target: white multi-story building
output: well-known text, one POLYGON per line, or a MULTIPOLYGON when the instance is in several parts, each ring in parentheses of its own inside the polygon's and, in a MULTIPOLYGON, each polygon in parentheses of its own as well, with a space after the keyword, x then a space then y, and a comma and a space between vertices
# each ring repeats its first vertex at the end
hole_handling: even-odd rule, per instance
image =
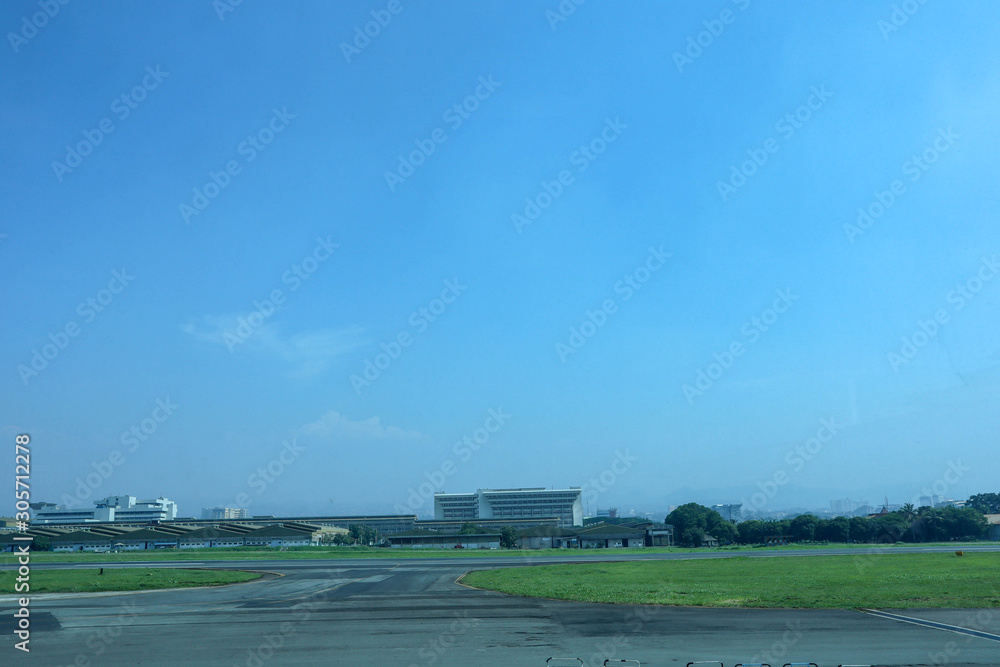
POLYGON ((583 522, 582 487, 571 487, 567 489, 524 488, 508 489, 480 489, 473 493, 450 494, 437 492, 434 496, 435 520, 454 520, 473 521, 479 519, 495 519, 557 518, 561 527, 581 526, 583 522))
POLYGON ((743 520, 742 513, 742 504, 718 504, 710 506, 726 520, 734 522, 739 522, 743 520))
POLYGON ((202 513, 202 519, 214 520, 250 519, 248 509, 239 508, 219 507, 217 508, 203 508, 202 513))
POLYGON ((164 497, 152 499, 137 499, 132 496, 111 496, 94 501, 95 507, 89 510, 64 508, 47 503, 40 503, 34 511, 31 523, 36 524, 70 524, 104 522, 144 523, 177 519, 177 507, 174 502, 164 497))
POLYGON ((434 520, 470 520, 478 518, 478 497, 476 493, 434 493, 434 520))

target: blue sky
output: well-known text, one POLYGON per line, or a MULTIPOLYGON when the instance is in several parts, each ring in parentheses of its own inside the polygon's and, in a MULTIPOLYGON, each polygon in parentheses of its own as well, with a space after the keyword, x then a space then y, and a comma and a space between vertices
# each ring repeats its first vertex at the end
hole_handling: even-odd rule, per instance
POLYGON ((50 18, 38 2, 4 2, 0 113, 3 131, 0 296, 6 321, 0 379, 3 437, 31 433, 33 499, 82 503, 113 493, 172 496, 186 516, 245 497, 252 513, 429 511, 419 490, 468 491, 483 487, 587 485, 589 506, 663 510, 672 503, 746 500, 782 470, 790 476, 765 507, 818 506, 842 496, 903 503, 934 485, 948 497, 995 490, 998 372, 996 259, 1000 250, 995 147, 1000 136, 1000 48, 992 37, 1000 9, 990 2, 912 4, 846 2, 825 6, 752 2, 584 4, 562 17, 559 3, 262 3, 249 0, 225 12, 221 3, 60 5, 50 18), (837 425, 800 465, 795 449, 818 437, 824 418, 837 425), (873 217, 858 227, 859 207, 873 217))

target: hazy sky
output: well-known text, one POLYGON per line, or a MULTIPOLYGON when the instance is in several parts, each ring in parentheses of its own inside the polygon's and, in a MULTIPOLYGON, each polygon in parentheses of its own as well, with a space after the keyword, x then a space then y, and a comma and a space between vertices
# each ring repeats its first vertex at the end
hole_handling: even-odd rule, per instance
POLYGON ((999 234, 996 148, 1000 139, 1000 6, 990 2, 696 3, 560 3, 350 2, 50 3, 17 1, 2 4, 0 281, 5 325, 0 380, 2 438, 32 435, 32 499, 56 502, 120 493, 173 497, 186 517, 209 505, 247 505, 252 513, 430 511, 418 494, 489 487, 585 485, 590 510, 746 499, 769 490, 766 509, 845 496, 904 503, 926 488, 954 498, 997 489, 999 234))

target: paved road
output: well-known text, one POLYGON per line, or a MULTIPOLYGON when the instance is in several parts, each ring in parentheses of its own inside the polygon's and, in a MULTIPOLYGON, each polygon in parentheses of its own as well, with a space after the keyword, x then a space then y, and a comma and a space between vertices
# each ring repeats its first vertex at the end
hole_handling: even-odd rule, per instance
MULTIPOLYGON (((532 564, 521 558, 287 560, 204 562, 212 566, 270 570, 279 575, 251 583, 218 588, 92 596, 64 595, 36 596, 32 602, 31 655, 14 650, 10 595, 0 599, 0 664, 69 665, 404 665, 543 665, 550 656, 579 656, 589 665, 602 665, 605 658, 638 660, 644 665, 683 665, 692 660, 722 660, 726 666, 760 660, 779 666, 787 662, 812 661, 823 667, 843 664, 1000 666, 1000 610, 914 610, 886 615, 834 610, 758 610, 620 606, 520 598, 463 587, 454 581, 468 569, 532 564)), ((532 563, 705 557, 858 554, 858 550, 812 550, 783 552, 620 555, 583 553, 534 559, 532 563)), ((157 567, 190 567, 196 563, 160 562, 157 567)), ((1000 551, 1000 546, 966 549, 1000 551)))

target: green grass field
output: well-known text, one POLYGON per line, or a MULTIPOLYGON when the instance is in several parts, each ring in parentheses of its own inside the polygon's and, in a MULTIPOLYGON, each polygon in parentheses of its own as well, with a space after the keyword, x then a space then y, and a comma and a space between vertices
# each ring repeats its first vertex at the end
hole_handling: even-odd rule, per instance
MULTIPOLYGON (((111 553, 72 552, 68 553, 31 552, 31 561, 37 563, 60 563, 148 561, 260 560, 284 559, 386 558, 390 559, 451 557, 458 558, 499 557, 522 557, 535 559, 550 556, 564 556, 578 552, 569 550, 447 549, 354 547, 299 547, 283 550, 267 547, 240 548, 168 549, 111 553)), ((615 549, 614 553, 648 553, 685 551, 679 547, 648 549, 615 549)), ((15 564, 16 556, 6 553, 0 555, 0 564, 15 564)))
MULTIPOLYGON (((459 558, 494 557, 520 557, 532 559, 572 555, 580 552, 575 550, 555 549, 532 550, 484 549, 425 549, 340 546, 342 547, 298 547, 282 550, 270 547, 211 548, 199 549, 168 549, 111 553, 73 552, 68 553, 32 552, 31 561, 38 563, 60 563, 235 560, 370 558, 387 558, 391 559, 452 557, 459 558)), ((905 549, 908 545, 901 543, 888 545, 831 543, 801 543, 774 547, 734 546, 715 548, 687 549, 676 547, 665 547, 582 551, 586 555, 604 554, 702 553, 706 552, 775 551, 808 549, 847 548, 867 550, 905 549)), ((17 560, 15 554, 3 553, 0 557, 0 564, 15 564, 17 560)), ((908 546, 943 546, 959 549, 969 543, 944 543, 939 545, 924 544, 908 546)))
MULTIPOLYGON (((126 591, 221 585, 248 581, 260 578, 260 573, 221 570, 150 569, 146 568, 106 568, 102 574, 96 569, 54 570, 33 570, 29 577, 30 594, 42 593, 126 591)), ((0 594, 15 594, 15 580, 18 574, 13 571, 1 571, 0 576, 0 594)))
POLYGON ((952 553, 928 554, 859 554, 855 556, 831 556, 674 560, 508 568, 470 572, 461 581, 465 584, 516 595, 608 603, 727 607, 785 608, 845 608, 1000 607, 1000 553, 969 553, 960 558, 952 553))

